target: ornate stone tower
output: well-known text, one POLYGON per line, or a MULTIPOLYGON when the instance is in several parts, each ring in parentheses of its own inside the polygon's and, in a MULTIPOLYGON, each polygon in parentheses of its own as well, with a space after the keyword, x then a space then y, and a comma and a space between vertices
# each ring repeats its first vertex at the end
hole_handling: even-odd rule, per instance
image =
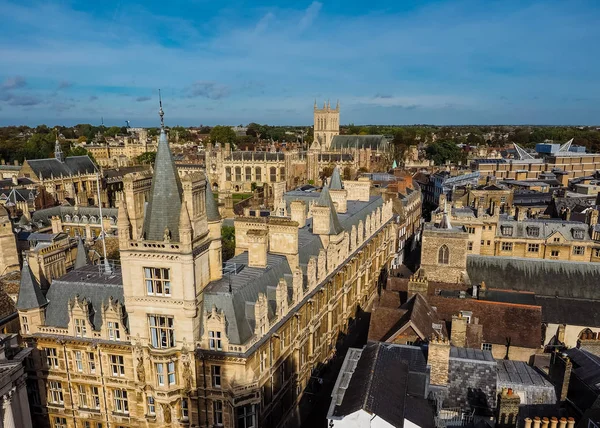
POLYGON ((164 422, 170 424, 170 413, 179 409, 180 414, 192 406, 188 400, 195 401, 193 352, 195 340, 200 334, 202 313, 198 309, 202 304, 204 289, 209 282, 221 277, 221 247, 220 236, 221 222, 210 186, 202 172, 189 174, 180 179, 167 139, 162 118, 163 114, 161 106, 161 128, 153 176, 150 184, 145 176, 133 177, 134 183, 125 189, 117 220, 122 269, 124 299, 127 310, 134 355, 136 379, 140 388, 148 391, 157 388, 164 392, 153 397, 157 408, 163 408, 164 422), (144 195, 149 188, 147 204, 133 194, 144 195), (139 223, 134 228, 133 219, 139 223))
POLYGON ((315 100, 314 109, 314 140, 319 143, 321 149, 329 149, 331 145, 334 136, 339 135, 339 120, 340 110, 339 101, 338 101, 335 109, 331 108, 329 101, 323 105, 323 109, 318 109, 317 105, 315 100))

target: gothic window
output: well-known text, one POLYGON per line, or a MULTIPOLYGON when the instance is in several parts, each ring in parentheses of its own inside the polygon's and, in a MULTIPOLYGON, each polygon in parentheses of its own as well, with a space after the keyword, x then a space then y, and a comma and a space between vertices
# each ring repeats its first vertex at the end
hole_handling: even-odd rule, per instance
POLYGON ((256 167, 255 170, 255 180, 260 182, 261 180, 262 182, 262 174, 261 167, 256 167))
POLYGON ((249 182, 252 181, 252 171, 251 167, 246 167, 245 170, 245 180, 249 182))
POLYGON ((152 396, 148 396, 147 399, 147 403, 148 415, 152 416, 156 414, 156 410, 154 397, 152 396))
POLYGON ((438 264, 448 264, 449 262, 449 251, 448 247, 444 244, 440 248, 438 252, 438 264))
POLYGON ((226 181, 231 181, 232 178, 231 167, 226 167, 225 169, 226 181))
POLYGON ((286 168, 282 167, 280 169, 280 178, 281 180, 285 180, 285 169, 286 168))
POLYGON ((242 181, 242 176, 241 167, 235 167, 235 181, 242 181))
POLYGON ((275 182, 277 181, 276 176, 276 169, 275 167, 271 167, 270 170, 270 182, 275 182))

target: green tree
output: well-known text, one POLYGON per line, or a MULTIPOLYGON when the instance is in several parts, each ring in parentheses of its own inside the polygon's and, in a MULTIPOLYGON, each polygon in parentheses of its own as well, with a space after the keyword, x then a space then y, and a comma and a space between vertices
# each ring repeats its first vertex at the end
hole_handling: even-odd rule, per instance
POLYGON ((222 144, 229 143, 234 145, 236 141, 236 134, 231 127, 227 126, 221 126, 219 125, 212 128, 210 132, 210 140, 212 144, 218 143, 222 144))
POLYGON ((226 261, 230 259, 234 256, 235 252, 235 228, 232 226, 222 226, 222 260, 226 261))
POLYGON ((152 151, 150 152, 146 152, 139 155, 136 159, 139 164, 146 165, 153 165, 155 162, 156 156, 156 152, 152 151))
POLYGON ((121 133, 121 127, 115 126, 113 126, 106 129, 105 134, 107 136, 114 137, 119 134, 121 133))
POLYGON ((86 156, 86 155, 95 163, 93 164, 97 164, 97 163, 93 155, 86 150, 85 148, 79 146, 75 147, 70 146, 68 150, 67 151, 67 155, 70 156, 86 156))
POLYGON ((449 161, 456 163, 465 159, 464 153, 462 151, 454 142, 450 141, 441 141, 429 145, 426 150, 428 158, 434 161, 436 165, 442 165, 449 161))

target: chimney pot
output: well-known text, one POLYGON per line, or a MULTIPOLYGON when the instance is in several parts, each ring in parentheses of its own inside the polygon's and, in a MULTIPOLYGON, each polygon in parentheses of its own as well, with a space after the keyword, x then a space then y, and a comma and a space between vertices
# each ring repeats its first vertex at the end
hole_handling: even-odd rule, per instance
POLYGON ((549 419, 547 417, 543 417, 542 422, 542 428, 548 428, 549 423, 549 419))
POLYGON ((559 428, 566 428, 567 423, 567 419, 563 417, 561 417, 559 423, 559 428))
POLYGON ((534 419, 533 423, 533 427, 536 428, 540 428, 541 421, 539 417, 536 416, 534 419))
POLYGON ((574 428, 575 424, 575 421, 573 417, 569 417, 567 420, 567 428, 574 428))
POLYGON ((528 417, 526 418, 525 419, 525 423, 524 428, 531 428, 532 423, 532 419, 528 417))
POLYGON ((556 417, 552 417, 550 421, 550 428, 557 428, 558 420, 556 417))

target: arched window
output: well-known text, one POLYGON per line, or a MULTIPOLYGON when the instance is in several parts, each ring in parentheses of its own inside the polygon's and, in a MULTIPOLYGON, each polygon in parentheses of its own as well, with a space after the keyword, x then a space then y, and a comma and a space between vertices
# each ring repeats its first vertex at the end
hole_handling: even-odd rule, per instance
POLYGON ((281 180, 285 180, 286 179, 285 174, 285 169, 286 168, 282 167, 280 169, 280 178, 281 180))
POLYGON ((251 167, 246 167, 245 170, 245 180, 249 182, 252 181, 252 171, 251 167))
POLYGON ((231 175, 232 173, 231 167, 226 167, 225 169, 226 177, 226 181, 231 181, 232 179, 231 175))
POLYGON ((239 167, 235 167, 235 181, 242 181, 242 172, 241 167, 237 166, 239 167))
POLYGON ((255 170, 255 181, 260 182, 262 181, 262 174, 261 169, 260 167, 256 167, 255 170))
POLYGON ((438 252, 438 264, 448 264, 449 262, 449 251, 448 247, 444 244, 440 248, 438 252))

